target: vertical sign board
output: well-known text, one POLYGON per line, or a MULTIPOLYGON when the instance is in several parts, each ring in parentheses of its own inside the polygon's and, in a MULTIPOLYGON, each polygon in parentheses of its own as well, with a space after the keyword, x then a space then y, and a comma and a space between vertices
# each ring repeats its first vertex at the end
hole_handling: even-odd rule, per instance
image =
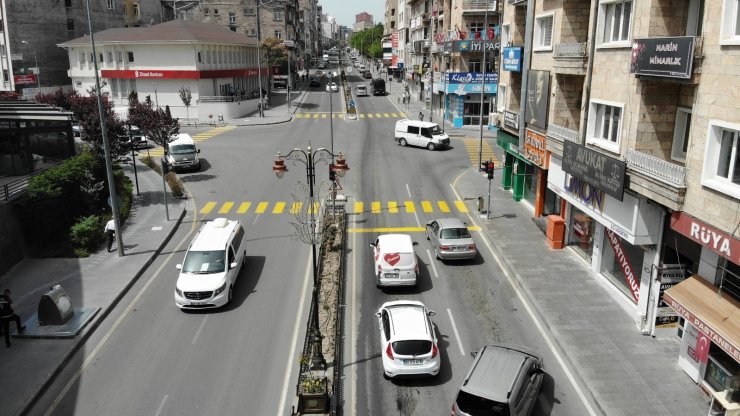
POLYGON ((547 169, 546 146, 546 137, 543 135, 527 129, 525 133, 524 150, 524 156, 541 169, 547 169))
POLYGON ((506 71, 515 72, 521 72, 522 64, 522 55, 523 47, 503 47, 502 62, 502 69, 506 71))
POLYGON ((546 128, 546 122, 549 94, 550 72, 538 70, 528 70, 529 74, 527 86, 527 97, 525 119, 527 123, 538 127, 544 129, 546 128))

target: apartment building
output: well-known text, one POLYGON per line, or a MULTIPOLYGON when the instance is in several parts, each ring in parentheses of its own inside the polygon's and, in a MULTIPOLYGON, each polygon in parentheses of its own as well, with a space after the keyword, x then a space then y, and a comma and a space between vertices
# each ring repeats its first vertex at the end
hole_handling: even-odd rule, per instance
POLYGON ((724 394, 726 382, 740 373, 740 171, 740 103, 736 93, 740 88, 740 11, 731 0, 692 0, 676 3, 661 1, 508 0, 503 6, 501 25, 501 69, 493 123, 498 126, 498 143, 506 152, 501 185, 532 208, 533 215, 548 231, 548 243, 554 248, 567 246, 588 264, 592 275, 631 313, 638 331, 680 343, 678 365, 713 398, 715 407, 728 404, 724 394))
POLYGON ((14 84, 11 55, 9 35, 6 27, 7 23, 6 12, 6 0, 0 0, 0 92, 10 92, 14 91, 14 84))
POLYGON ((373 20, 373 16, 366 12, 362 12, 362 13, 355 15, 355 22, 353 25, 352 30, 355 32, 359 32, 373 27, 374 25, 373 20))

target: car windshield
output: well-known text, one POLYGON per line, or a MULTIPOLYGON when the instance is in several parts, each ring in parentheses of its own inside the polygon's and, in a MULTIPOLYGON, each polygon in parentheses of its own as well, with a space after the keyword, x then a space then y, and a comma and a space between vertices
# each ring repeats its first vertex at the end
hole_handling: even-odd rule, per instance
POLYGON ((187 273, 202 274, 217 273, 225 271, 225 250, 217 250, 215 251, 188 251, 182 267, 182 271, 187 273))
POLYGON ((445 239, 457 239, 470 238, 471 236, 467 228, 449 228, 447 229, 442 229, 440 234, 440 238, 445 239))
POLYGON ((429 128, 430 131, 432 135, 438 135, 442 134, 442 132, 439 126, 437 125, 434 126, 429 128))
POLYGON ((194 153, 195 151, 195 146, 193 145, 187 144, 189 145, 171 145, 170 148, 170 153, 175 154, 187 154, 194 153))
POLYGON ((462 391, 460 391, 456 400, 456 404, 459 410, 471 416, 502 416, 509 415, 508 407, 506 404, 497 402, 462 391))
POLYGON ((403 341, 397 341, 392 343, 392 347, 394 352, 399 355, 410 355, 412 356, 428 354, 431 352, 432 346, 432 342, 428 340, 405 340, 403 341))

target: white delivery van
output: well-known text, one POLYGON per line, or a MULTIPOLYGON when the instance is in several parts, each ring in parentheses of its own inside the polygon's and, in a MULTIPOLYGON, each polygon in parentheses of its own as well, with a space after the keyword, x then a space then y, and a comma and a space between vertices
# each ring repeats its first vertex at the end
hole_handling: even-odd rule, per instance
POLYGON ((225 218, 217 218, 204 224, 193 239, 187 250, 182 264, 177 264, 176 268, 180 270, 175 289, 175 304, 182 309, 193 309, 214 308, 223 306, 230 302, 233 296, 233 289, 237 278, 246 259, 246 249, 243 241, 245 233, 241 223, 236 220, 229 220, 225 218))
POLYGON ((449 146, 450 141, 448 135, 442 132, 437 124, 432 122, 426 122, 415 120, 404 119, 396 122, 394 135, 395 140, 402 146, 411 145, 425 147, 430 150, 440 149, 449 146))
POLYGON ((200 149, 197 149, 194 141, 189 134, 180 133, 175 140, 169 143, 169 152, 166 157, 166 162, 170 170, 200 170, 200 160, 198 156, 200 149))
POLYGON ((419 267, 414 248, 418 243, 412 241, 411 237, 406 234, 385 234, 377 237, 374 243, 369 243, 374 250, 373 254, 375 263, 376 287, 393 286, 413 286, 417 284, 417 276, 419 272, 419 267))

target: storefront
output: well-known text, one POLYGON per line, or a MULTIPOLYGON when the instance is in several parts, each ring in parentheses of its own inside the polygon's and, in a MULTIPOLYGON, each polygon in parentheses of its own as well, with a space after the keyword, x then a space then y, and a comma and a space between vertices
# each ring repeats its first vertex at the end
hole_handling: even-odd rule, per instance
POLYGON ((445 115, 445 119, 450 121, 454 127, 458 128, 464 125, 479 125, 481 114, 481 91, 484 91, 482 114, 484 126, 488 126, 493 105, 497 91, 498 73, 485 73, 485 83, 482 83, 482 73, 460 72, 447 72, 446 82, 437 82, 434 86, 434 91, 442 91, 445 95, 447 113, 445 115))
POLYGON ((566 243, 589 264, 594 276, 602 280, 626 306, 634 308, 634 318, 644 329, 648 318, 649 298, 657 296, 651 289, 659 259, 659 242, 665 215, 663 210, 642 196, 624 191, 625 166, 623 162, 571 142, 564 142, 563 160, 551 155, 548 172, 548 188, 565 201, 566 243))

